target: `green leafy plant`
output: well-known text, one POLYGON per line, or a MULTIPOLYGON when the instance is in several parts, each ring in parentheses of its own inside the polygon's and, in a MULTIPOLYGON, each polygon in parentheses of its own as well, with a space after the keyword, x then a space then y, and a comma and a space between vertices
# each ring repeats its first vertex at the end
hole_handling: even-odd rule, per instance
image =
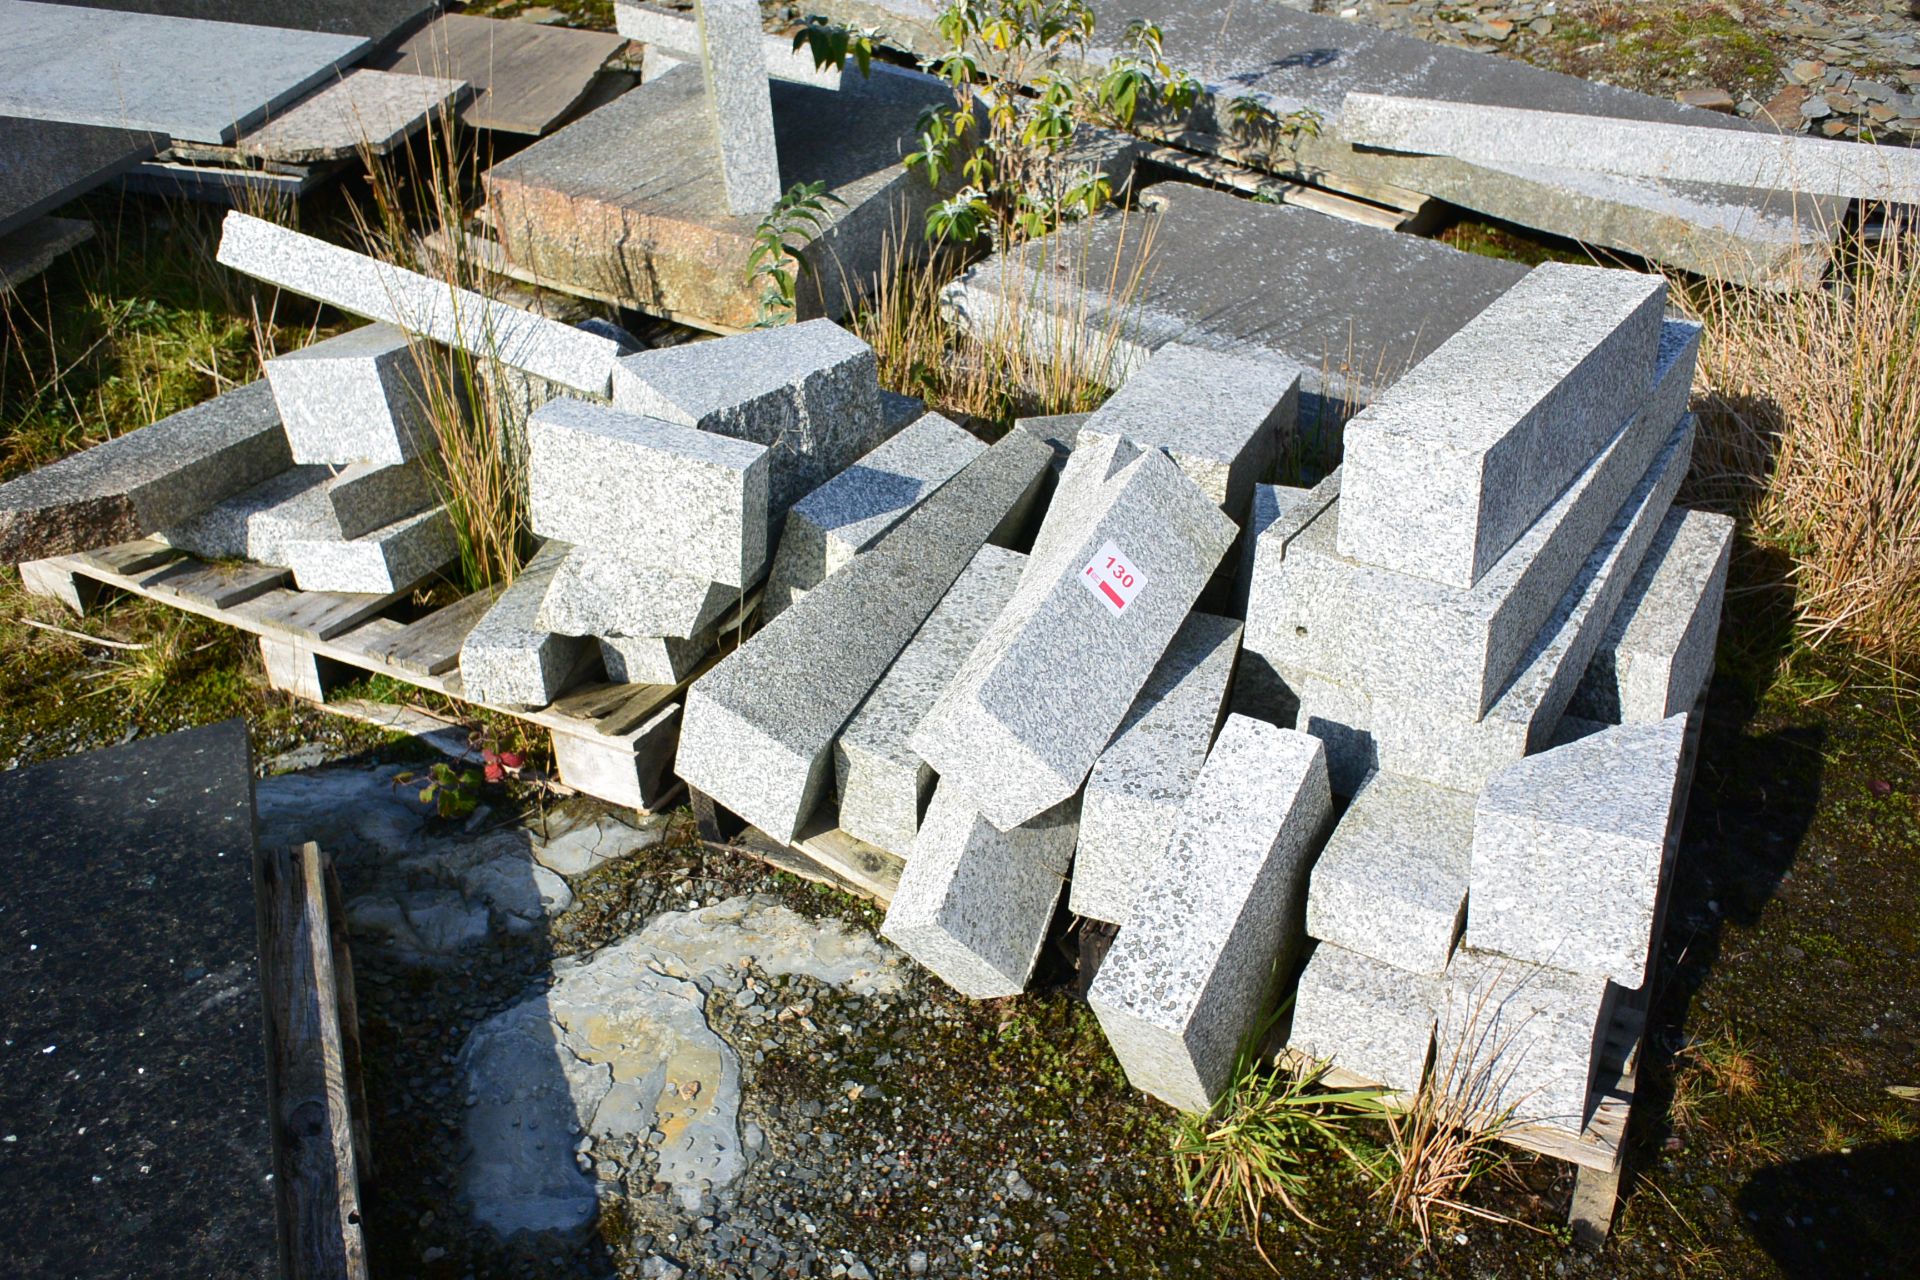
POLYGON ((827 191, 825 180, 795 184, 786 191, 756 226, 753 247, 747 259, 748 280, 760 284, 758 328, 787 322, 795 312, 799 272, 812 269, 803 256, 805 249, 826 225, 829 205, 841 205, 845 202, 827 191))
POLYGON ((875 48, 885 38, 876 28, 860 28, 836 22, 819 15, 809 15, 794 36, 792 46, 795 51, 807 46, 817 69, 843 68, 848 59, 852 59, 863 77, 869 76, 875 48))
POLYGON ((1323 114, 1307 106, 1283 114, 1252 95, 1242 94, 1230 99, 1226 105, 1226 115, 1232 126, 1235 143, 1244 150, 1272 159, 1284 150, 1297 160, 1300 141, 1304 138, 1321 136, 1325 122, 1323 114))
MULTIPOLYGON (((471 815, 478 806, 484 777, 481 770, 469 767, 458 768, 442 761, 431 766, 418 793, 418 801, 433 808, 442 819, 460 819, 471 815)), ((410 772, 395 774, 394 786, 409 786, 423 779, 410 772)))

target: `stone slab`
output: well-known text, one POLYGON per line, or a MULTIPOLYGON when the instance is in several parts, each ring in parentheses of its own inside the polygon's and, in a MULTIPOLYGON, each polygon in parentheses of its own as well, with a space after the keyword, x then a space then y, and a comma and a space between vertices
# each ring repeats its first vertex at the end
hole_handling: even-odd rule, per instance
POLYGON ((1473 586, 1601 450, 1654 380, 1666 291, 1663 278, 1618 270, 1549 263, 1536 268, 1345 426, 1339 551, 1352 559, 1461 588, 1473 586))
POLYGON ((266 16, 258 0, 61 0, 94 9, 144 13, 228 23, 254 21, 270 15, 273 26, 304 31, 363 36, 380 43, 432 11, 437 0, 304 0, 298 5, 275 8, 266 16))
POLYGON ((963 799, 943 786, 937 787, 881 927, 881 933, 958 992, 972 999, 992 999, 1020 994, 1032 975, 1063 889, 1074 846, 1078 804, 1072 800, 1011 830, 1002 831, 967 806, 963 799))
POLYGON ((1489 1119, 1505 1114, 1512 1125, 1539 1123, 1579 1132, 1590 1115, 1590 1086, 1620 989, 1603 980, 1460 949, 1447 971, 1436 1035, 1436 1062, 1452 1064, 1456 1076, 1486 1080, 1485 1111, 1489 1119))
POLYGON ((560 398, 538 408, 527 423, 530 520, 535 533, 564 541, 619 546, 637 562, 737 587, 756 582, 767 564, 769 451, 765 446, 572 398, 560 398))
POLYGON ((468 633, 461 646, 459 673, 465 698, 495 705, 543 706, 551 702, 591 642, 542 630, 535 619, 553 574, 571 549, 562 542, 547 542, 468 633))
POLYGON ((1230 352, 1248 349, 1290 361, 1302 370, 1302 391, 1365 400, 1419 362, 1527 272, 1517 264, 1471 255, 1436 242, 1334 219, 1293 206, 1261 204, 1201 187, 1166 182, 1147 189, 1140 212, 1107 214, 1067 227, 1010 254, 995 254, 951 284, 943 296, 960 323, 980 333, 1010 332, 1035 353, 1070 351, 1108 385, 1117 385, 1154 350, 1173 341, 1230 352))
POLYGON ((830 320, 820 319, 797 324, 776 326, 709 342, 687 343, 623 356, 614 367, 612 396, 616 408, 767 446, 770 504, 776 518, 883 442, 886 431, 874 354, 868 344, 830 320))
POLYGON ((9 563, 71 553, 131 540, 184 521, 288 468, 292 460, 268 384, 262 379, 0 485, 0 559, 9 563))
POLYGON ((1191 792, 1168 848, 1141 888, 1129 917, 1102 963, 1087 997, 1131 1083, 1182 1111, 1205 1113, 1228 1085, 1240 1049, 1264 1026, 1271 1000, 1302 940, 1300 914, 1312 853, 1331 815, 1332 802, 1318 740, 1248 718, 1229 715, 1191 792))
MULTIPOLYGON (((698 21, 682 12, 632 0, 614 0, 614 24, 620 35, 646 44, 649 60, 663 57, 680 62, 699 62, 701 48, 698 21)), ((761 46, 766 76, 836 90, 841 84, 841 71, 838 67, 817 68, 808 48, 794 49, 791 37, 763 32, 761 46)))
POLYGON ((95 237, 94 223, 83 220, 48 216, 37 218, 15 231, 0 236, 0 297, 4 297, 44 271, 66 253, 95 237))
POLYGON ((902 857, 909 856, 934 781, 934 770, 909 746, 909 738, 1018 585, 1026 556, 1002 548, 986 545, 973 558, 836 739, 834 749, 840 827, 852 835, 902 857))
POLYGON ((226 214, 217 258, 222 264, 350 313, 386 323, 539 376, 573 390, 598 395, 608 394, 613 359, 623 351, 619 341, 567 325, 237 211, 226 214))
POLYGON ((8 236, 48 212, 120 174, 141 160, 149 159, 167 146, 168 138, 157 133, 0 114, 0 237, 8 236))
POLYGON ((1438 975, 1444 970, 1459 932, 1467 899, 1474 826, 1473 797, 1410 778, 1378 771, 1361 785, 1315 865, 1307 900, 1306 927, 1310 936, 1415 974, 1438 975))
POLYGON ((387 52, 370 57, 368 65, 384 70, 467 82, 474 93, 460 109, 460 118, 468 127, 524 136, 542 136, 559 126, 586 100, 609 62, 625 48, 625 37, 609 33, 452 13, 441 15, 387 52))
POLYGON ((438 439, 427 409, 427 393, 421 362, 426 352, 416 352, 406 330, 383 323, 363 326, 266 360, 264 365, 296 463, 348 464, 364 462, 399 464, 438 450, 438 439))
POLYGON ((974 556, 998 532, 1024 524, 1028 504, 1052 454, 1046 445, 1026 433, 1011 433, 960 472, 871 548, 774 620, 689 688, 676 769, 687 782, 779 840, 794 838, 825 790, 834 739, 974 556))
POLYGON ((327 80, 366 53, 370 43, 362 38, 235 23, 86 9, 24 0, 0 2, 0 114, 161 133, 187 142, 224 143, 327 80))
POLYGON ((13 1275, 99 1278, 125 1276, 132 1258, 144 1274, 265 1279, 280 1275, 255 915, 252 767, 245 723, 236 720, 0 773, 0 810, 11 870, 0 885, 0 917, 8 921, 9 955, 0 977, 0 1041, 6 1046, 0 1089, 8 1158, 0 1166, 0 1229, 13 1275), (156 1223, 192 1224, 192 1229, 155 1230, 156 1223))
POLYGON ((729 212, 757 217, 766 213, 781 196, 779 160, 775 149, 772 108, 763 49, 764 36, 758 0, 700 0, 695 8, 706 91, 714 107, 715 133, 729 212))
POLYGON ((1336 129, 1349 143, 1381 150, 1443 156, 1496 165, 1561 165, 1576 156, 1581 167, 1633 177, 1901 203, 1920 203, 1920 156, 1907 149, 1764 131, 1737 131, 1701 123, 1595 118, 1580 114, 1356 92, 1346 95, 1336 129))
POLYGON ((772 617, 869 546, 987 446, 943 415, 930 412, 922 415, 847 468, 799 500, 789 510, 763 598, 763 616, 772 617))
POLYGON ((1221 721, 1239 646, 1241 623, 1205 613, 1191 613, 1181 627, 1091 771, 1085 785, 1070 904, 1075 914, 1124 925, 1140 888, 1167 847, 1221 721))
POLYGON ((1721 514, 1675 509, 1664 522, 1567 708, 1569 714, 1608 723, 1648 723, 1689 711, 1712 677, 1734 522, 1721 514))
POLYGON ((713 647, 714 631, 709 627, 704 633, 688 638, 641 636, 600 636, 598 643, 609 681, 617 683, 675 685, 681 682, 713 647))
POLYGON ((1292 439, 1297 414, 1300 370, 1289 361, 1225 352, 1174 342, 1161 347, 1081 426, 1078 439, 1114 435, 1165 451, 1196 484, 1234 520, 1244 519, 1253 484, 1269 470, 1283 443, 1292 439))
POLYGON ((1681 787, 1688 714, 1683 712, 1658 722, 1614 726, 1520 760, 1493 777, 1476 802, 1468 940, 1476 950, 1611 980, 1628 989, 1640 988, 1647 976, 1655 913, 1681 787))
POLYGON ((1064 533, 1045 547, 1038 541, 1016 593, 911 737, 910 744, 960 794, 1002 829, 1017 825, 1077 792, 1238 531, 1165 454, 1148 450, 1082 493, 1069 491, 1064 478, 1047 518, 1064 533))
POLYGON ((742 603, 742 588, 650 566, 628 550, 577 544, 553 577, 539 615, 540 626, 566 635, 652 637, 687 639, 710 630, 726 610, 742 603))
POLYGON ((409 588, 459 556, 459 547, 451 517, 444 506, 437 506, 355 538, 292 540, 285 550, 299 590, 314 591, 385 594, 409 588))
POLYGON ((339 536, 324 497, 330 471, 322 466, 295 466, 182 522, 157 531, 161 541, 205 560, 241 559, 282 567, 289 566, 288 542, 296 538, 339 536))
POLYGON ((1441 976, 1414 974, 1323 941, 1315 947, 1301 975, 1293 1002, 1289 1047, 1317 1062, 1325 1062, 1394 1091, 1411 1092, 1419 1087, 1429 1058, 1442 990, 1441 976))
POLYGON ((468 95, 463 81, 357 68, 270 118, 238 139, 238 148, 243 154, 285 163, 316 163, 367 154, 386 155, 424 127, 433 116, 456 105, 468 95))
POLYGON ((403 464, 356 463, 335 470, 324 489, 340 538, 354 538, 433 505, 438 491, 435 478, 423 462, 403 464))

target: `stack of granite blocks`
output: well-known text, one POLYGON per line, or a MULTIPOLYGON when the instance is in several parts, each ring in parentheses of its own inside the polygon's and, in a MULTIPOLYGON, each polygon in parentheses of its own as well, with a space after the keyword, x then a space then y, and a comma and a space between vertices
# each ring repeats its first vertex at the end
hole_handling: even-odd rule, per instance
POLYGON ((1700 329, 1664 318, 1665 286, 1656 276, 1552 264, 1535 270, 1348 424, 1343 466, 1317 488, 1258 491, 1242 578, 1247 598, 1244 677, 1234 695, 1324 742, 1334 791, 1352 799, 1311 870, 1304 927, 1314 944, 1295 991, 1290 1042, 1302 1054, 1399 1091, 1417 1088, 1435 1051, 1457 1072, 1474 1055, 1489 1056, 1514 1120, 1581 1129, 1594 1064, 1616 1001, 1644 981, 1684 762, 1686 719, 1711 673, 1730 522, 1671 505, 1690 460, 1693 424, 1686 411, 1700 329))

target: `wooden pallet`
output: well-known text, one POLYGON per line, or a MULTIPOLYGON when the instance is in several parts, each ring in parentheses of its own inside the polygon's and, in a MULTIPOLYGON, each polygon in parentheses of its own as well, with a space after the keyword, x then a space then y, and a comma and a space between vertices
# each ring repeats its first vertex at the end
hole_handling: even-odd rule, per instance
MULTIPOLYGON (((112 591, 139 595, 257 635, 270 686, 325 707, 329 688, 346 670, 378 674, 547 729, 561 781, 575 790, 642 811, 655 809, 678 790, 670 768, 676 748, 683 690, 719 658, 711 657, 677 685, 610 684, 598 678, 598 654, 591 651, 563 694, 544 708, 497 706, 466 697, 458 671, 459 646, 493 600, 490 592, 475 593, 413 621, 391 616, 411 592, 369 595, 291 590, 288 570, 253 564, 207 564, 149 538, 95 551, 20 564, 23 586, 32 593, 60 600, 81 616, 112 591)), ((737 635, 758 607, 754 594, 721 626, 737 635)))
POLYGON ((746 852, 777 868, 866 898, 885 908, 894 896, 905 861, 901 857, 863 841, 838 828, 832 801, 823 804, 793 841, 783 841, 747 823, 700 790, 689 786, 689 796, 701 840, 712 847, 746 852))

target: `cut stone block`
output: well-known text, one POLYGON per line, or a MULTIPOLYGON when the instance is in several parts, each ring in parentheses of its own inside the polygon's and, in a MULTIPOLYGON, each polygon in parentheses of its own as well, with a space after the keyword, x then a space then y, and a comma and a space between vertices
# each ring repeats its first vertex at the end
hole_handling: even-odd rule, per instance
POLYGON ((1569 714, 1609 723, 1647 723, 1690 710, 1712 676, 1734 521, 1719 514, 1675 509, 1664 522, 1568 707, 1569 714))
POLYGON ((596 395, 608 394, 612 362, 623 350, 619 341, 564 324, 233 210, 225 216, 217 261, 254 277, 368 319, 396 325, 411 332, 536 375, 570 389, 596 395))
POLYGON ((425 466, 418 462, 399 465, 358 462, 335 471, 323 488, 340 538, 353 538, 420 511, 434 503, 436 494, 435 482, 425 466))
POLYGON ((161 134, 62 122, 0 117, 0 238, 8 237, 57 207, 102 184, 167 147, 169 139, 161 134))
POLYGON ((294 467, 179 524, 159 531, 157 536, 167 544, 206 560, 244 559, 275 566, 289 566, 287 543, 294 538, 335 536, 337 524, 331 517, 323 496, 330 470, 322 466, 294 467))
POLYGON ((1378 771, 1360 787, 1314 867, 1307 900, 1306 927, 1309 935, 1413 974, 1441 974, 1454 947, 1467 898, 1474 827, 1473 797, 1409 778, 1378 771))
POLYGON ((1262 638, 1274 628, 1271 621, 1289 602, 1275 596, 1288 547, 1336 501, 1340 492, 1341 471, 1337 468, 1308 491, 1271 486, 1256 486, 1256 500, 1243 543, 1244 615, 1248 623, 1247 648, 1265 655, 1268 647, 1262 638))
POLYGON ((741 588, 638 564, 629 551, 577 545, 554 575, 539 616, 539 625, 566 635, 689 638, 708 632, 727 610, 744 602, 741 588))
POLYGON ((1010 433, 959 473, 884 537, 729 655, 689 689, 676 768, 683 779, 777 839, 793 839, 818 802, 829 775, 831 743, 980 548, 1004 528, 1020 526, 1052 452, 1030 434, 1010 433))
POLYGON ((846 469, 795 503, 789 511, 763 599, 763 616, 771 618, 878 539, 920 502, 987 447, 980 440, 938 413, 926 413, 846 469))
POLYGON ((679 574, 742 588, 758 580, 767 563, 768 451, 763 445, 570 398, 548 401, 527 422, 530 517, 535 533, 564 541, 618 547, 637 563, 661 566, 679 574))
MULTIPOLYGON (((661 56, 680 62, 700 61, 700 34, 697 20, 680 11, 631 0, 614 0, 615 29, 624 37, 646 44, 649 61, 661 56)), ((762 34, 761 49, 767 76, 832 90, 841 87, 841 70, 837 67, 817 68, 809 50, 804 47, 796 51, 789 36, 762 34)))
POLYGON ((1436 1035, 1436 1062, 1452 1063, 1455 1076, 1482 1076, 1489 1084, 1485 1113, 1490 1119, 1510 1110, 1510 1124, 1548 1124, 1578 1133, 1590 1115, 1589 1090, 1620 989, 1604 980, 1460 949, 1448 969, 1436 1035))
POLYGON ((1342 108, 1337 129, 1348 142, 1383 150, 1445 156, 1491 165, 1559 165, 1576 156, 1581 167, 1625 176, 1901 203, 1920 203, 1920 157, 1906 149, 1764 131, 1745 132, 1675 122, 1596 118, 1571 113, 1350 92, 1342 108))
POLYGON ((1068 802, 1012 830, 1000 831, 943 786, 937 788, 881 927, 881 933, 956 990, 973 1000, 1015 996, 1024 990, 1036 964, 1072 861, 1078 803, 1068 802))
POLYGON ((1321 746, 1311 737, 1247 718, 1229 715, 1192 790, 1167 850, 1141 888, 1129 918, 1102 963, 1087 997, 1131 1083, 1180 1110, 1205 1113, 1228 1083, 1239 1051, 1264 1022, 1275 987, 1301 942, 1300 911, 1312 852, 1332 812, 1321 746))
POLYGON ((1064 475, 1047 520, 1063 534, 1046 548, 1037 543, 1016 593, 911 738, 911 747, 988 819, 1006 830, 1057 804, 1078 791, 1238 530, 1164 454, 1149 450, 1083 493, 1069 490, 1064 475))
POLYGON ((1167 847, 1220 723, 1238 649, 1241 625, 1234 620, 1193 612, 1176 634, 1119 728, 1094 765, 1086 781, 1070 902, 1075 914, 1123 925, 1139 889, 1167 847))
POLYGON ((419 360, 405 331, 388 323, 364 326, 265 361, 266 380, 271 385, 296 463, 345 464, 363 462, 398 464, 438 450, 437 438, 426 409, 427 395, 419 360))
POLYGON ((1657 723, 1615 726, 1523 759, 1494 776, 1476 803, 1468 938, 1474 948, 1577 973, 1609 978, 1630 990, 1640 987, 1646 977, 1652 928, 1678 796, 1688 717, 1684 712, 1657 723))
POLYGON ((471 700, 501 706, 543 706, 550 703, 579 664, 591 641, 554 634, 537 626, 537 613, 554 573, 571 549, 567 544, 548 541, 500 595, 467 636, 460 650, 461 695, 471 700))
MULTIPOLYGON (((1283 517, 1298 511, 1309 496, 1310 490, 1294 486, 1255 484, 1244 537, 1242 541, 1235 597, 1240 616, 1246 616, 1251 591, 1260 536, 1280 522, 1283 517)), ((1281 556, 1276 554, 1272 563, 1277 564, 1281 556)))
POLYGON ((699 0, 696 11, 706 89, 718 124, 717 139, 730 212, 758 216, 768 211, 781 196, 780 169, 775 146, 771 100, 763 50, 764 37, 758 0, 699 0))
POLYGON ((885 429, 874 354, 866 343, 828 319, 770 328, 715 341, 684 344, 625 356, 615 365, 613 397, 616 408, 766 446, 770 452, 770 500, 776 518, 803 496, 817 489, 881 442, 885 429))
POLYGON ((1539 266, 1346 425, 1339 552, 1355 560, 1462 588, 1471 587, 1591 461, 1653 381, 1666 292, 1663 278, 1618 270, 1550 263, 1539 266))
MULTIPOLYGON (((435 8, 433 0, 311 0, 307 3, 275 11, 272 15, 276 26, 298 30, 364 36, 378 44, 435 8)), ((243 22, 260 14, 259 0, 85 0, 88 8, 157 14, 222 22, 243 22)))
POLYGON ((435 114, 449 109, 467 96, 467 86, 459 80, 362 69, 356 69, 272 118, 239 139, 238 148, 245 154, 284 163, 316 163, 352 157, 364 153, 384 156, 423 128, 435 114))
POLYGON ((384 594, 404 590, 458 557, 459 547, 451 518, 443 505, 409 517, 354 539, 291 540, 285 545, 288 562, 300 590, 384 594))
POLYGON ((1056 474, 1077 446, 1080 429, 1092 415, 1088 413, 1071 413, 1015 419, 1014 428, 1034 434, 1047 441, 1056 451, 1056 474))
POLYGON ((1139 445, 1161 448, 1226 513, 1238 522, 1247 508, 1253 484, 1268 471, 1283 440, 1293 437, 1301 373, 1296 365, 1259 353, 1237 354, 1172 342, 1157 350, 1082 426, 1078 442, 1085 443, 1089 436, 1124 436, 1139 445))
POLYGON ((74 553, 134 539, 181 523, 289 468, 292 460, 271 391, 262 379, 0 485, 0 559, 8 563, 74 553))
POLYGON ((1107 436, 1087 440, 1085 447, 1075 447, 1059 468, 1055 484, 1033 543, 1033 555, 1043 558, 1066 553, 1081 534, 1080 522, 1089 505, 1097 503, 1102 489, 1117 472, 1140 455, 1141 448, 1122 436, 1107 436))
POLYGON ((682 681, 714 646, 714 632, 709 629, 702 634, 689 638, 634 636, 600 636, 598 642, 608 678, 612 682, 672 685, 682 681))
POLYGON ((1016 589, 1027 557, 999 547, 984 546, 957 579, 835 741, 834 751, 841 828, 858 838, 906 858, 920 826, 921 813, 934 784, 934 770, 908 745, 910 736, 994 618, 998 616, 1016 589))
POLYGON ((1410 1092, 1418 1088, 1424 1074, 1442 995, 1441 976, 1413 974, 1323 941, 1316 946, 1303 971, 1294 997, 1289 1046, 1316 1062, 1326 1062, 1392 1090, 1410 1092))
POLYGON ((35 219, 16 231, 0 234, 0 298, 5 297, 46 270, 63 255, 94 238, 95 228, 92 222, 81 219, 46 216, 35 219))

